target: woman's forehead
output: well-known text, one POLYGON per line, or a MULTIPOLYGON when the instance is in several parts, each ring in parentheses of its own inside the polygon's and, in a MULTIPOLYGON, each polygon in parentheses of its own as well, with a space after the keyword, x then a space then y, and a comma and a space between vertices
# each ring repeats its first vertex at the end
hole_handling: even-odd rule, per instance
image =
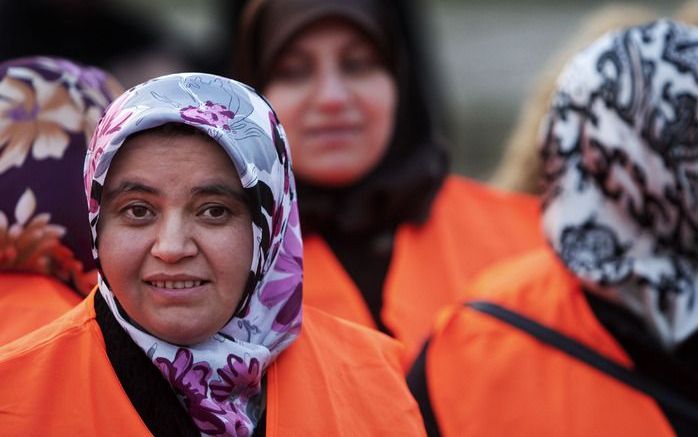
POLYGON ((165 185, 175 182, 189 184, 193 186, 223 183, 241 190, 240 180, 231 159, 219 144, 200 135, 170 135, 154 131, 141 134, 126 140, 112 162, 106 180, 107 190, 127 180, 146 182, 165 185))
POLYGON ((357 44, 363 47, 367 46, 377 50, 377 46, 363 29, 351 21, 341 17, 327 17, 311 23, 301 29, 290 38, 286 45, 286 49, 310 49, 318 47, 330 47, 334 46, 343 47, 347 45, 355 46, 357 44))

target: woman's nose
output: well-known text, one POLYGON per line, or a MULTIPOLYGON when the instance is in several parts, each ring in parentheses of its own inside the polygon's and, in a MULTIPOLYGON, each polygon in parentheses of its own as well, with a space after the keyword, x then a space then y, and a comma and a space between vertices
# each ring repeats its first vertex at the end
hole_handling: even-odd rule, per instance
POLYGON ((316 100, 320 108, 327 110, 340 110, 346 105, 350 98, 351 91, 345 78, 338 72, 326 72, 320 77, 316 94, 316 100))
POLYGON ((195 256, 198 252, 198 247, 190 232, 185 220, 177 215, 174 214, 169 216, 166 215, 161 218, 157 232, 156 240, 151 248, 151 255, 167 263, 176 263, 186 258, 195 256))

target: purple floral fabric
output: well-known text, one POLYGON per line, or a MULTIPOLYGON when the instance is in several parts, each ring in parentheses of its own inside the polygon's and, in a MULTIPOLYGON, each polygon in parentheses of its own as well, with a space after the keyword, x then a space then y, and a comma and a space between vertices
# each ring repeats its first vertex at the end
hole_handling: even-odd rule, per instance
MULTIPOLYGON (((219 143, 233 162, 243 187, 253 200, 251 208, 254 248, 249 285, 242 310, 214 336, 200 344, 184 347, 173 345, 155 337, 133 325, 119 311, 114 295, 100 275, 99 288, 119 323, 152 360, 179 396, 203 435, 228 436, 248 436, 253 433, 262 409, 261 381, 268 366, 300 333, 302 314, 302 247, 294 181, 284 131, 267 102, 252 89, 238 82, 213 75, 192 73, 164 76, 134 87, 116 100, 107 110, 90 142, 84 168, 84 180, 93 238, 96 242, 102 188, 112 160, 129 135, 168 123, 184 123, 200 129, 219 143)), ((93 257, 99 258, 98 250, 93 242, 93 257)))
POLYGON ((68 284, 81 294, 86 295, 95 284, 96 276, 85 273, 96 269, 91 252, 89 225, 84 215, 84 204, 81 196, 82 186, 79 173, 90 136, 105 107, 124 90, 111 76, 97 68, 79 65, 65 59, 44 57, 30 57, 0 63, 0 270, 26 271, 50 275, 68 284))

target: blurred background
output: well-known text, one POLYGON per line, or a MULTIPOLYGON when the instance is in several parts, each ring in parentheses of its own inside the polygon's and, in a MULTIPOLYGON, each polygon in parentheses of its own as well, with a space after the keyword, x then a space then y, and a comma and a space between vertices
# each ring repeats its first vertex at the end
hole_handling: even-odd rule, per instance
MULTIPOLYGON (((419 29, 423 52, 432 64, 433 92, 446 136, 452 146, 453 168, 459 173, 480 179, 489 178, 520 115, 525 101, 540 81, 541 72, 558 63, 582 25, 595 11, 615 3, 606 1, 536 0, 395 0, 396 7, 403 7, 419 29)), ((227 75, 234 55, 233 29, 243 1, 230 0, 0 0, 0 60, 39 54, 65 56, 81 62, 99 66, 111 72, 128 87, 156 75, 179 71, 204 71, 227 75)), ((684 2, 668 0, 659 2, 643 1, 624 4, 660 15, 674 15, 684 2)))

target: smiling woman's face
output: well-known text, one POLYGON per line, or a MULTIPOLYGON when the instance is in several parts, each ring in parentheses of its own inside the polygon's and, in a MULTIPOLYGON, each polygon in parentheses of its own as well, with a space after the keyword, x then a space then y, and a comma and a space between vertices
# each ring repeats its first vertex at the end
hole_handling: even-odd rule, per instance
POLYGON ((284 125, 292 151, 295 173, 300 178, 319 185, 343 186, 357 182, 375 168, 387 151, 393 130, 397 99, 396 82, 382 62, 378 50, 371 41, 352 25, 340 19, 327 19, 311 25, 302 31, 280 54, 271 74, 271 80, 264 90, 284 125))
POLYGON ((204 137, 196 135, 164 135, 156 131, 142 133, 126 141, 112 163, 105 183, 99 229, 99 254, 103 272, 115 296, 131 318, 151 334, 174 344, 189 345, 203 341, 221 329, 232 316, 243 294, 250 270, 252 257, 252 227, 250 214, 237 173, 230 159, 221 147, 204 137))

